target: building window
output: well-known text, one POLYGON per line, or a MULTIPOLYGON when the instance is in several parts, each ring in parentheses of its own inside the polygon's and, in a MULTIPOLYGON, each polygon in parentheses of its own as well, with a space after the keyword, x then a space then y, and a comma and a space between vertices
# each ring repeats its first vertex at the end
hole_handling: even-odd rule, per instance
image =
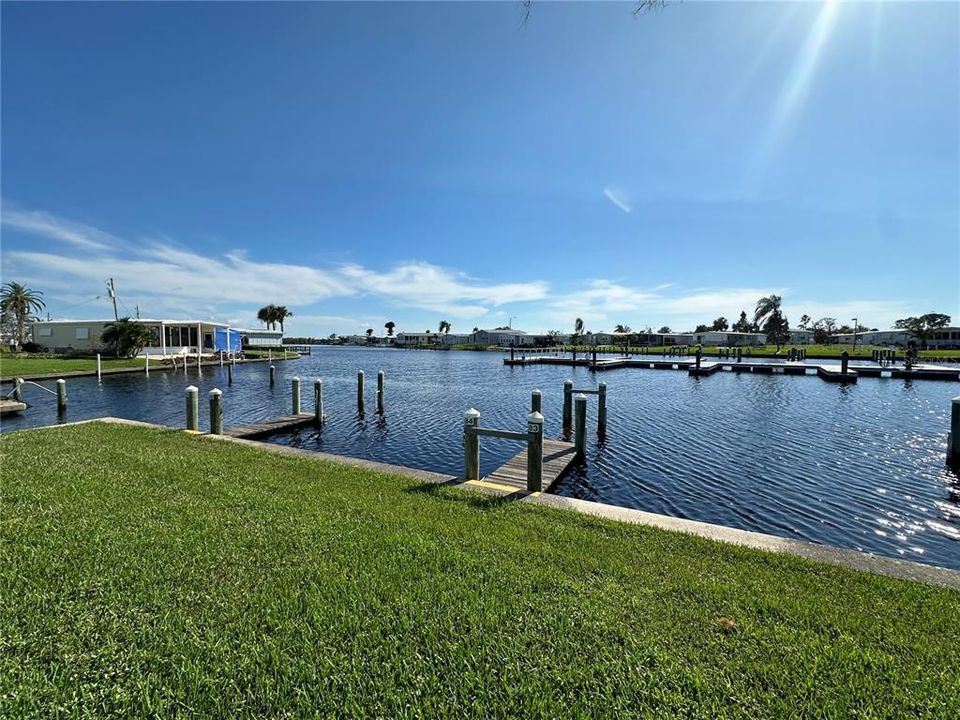
POLYGON ((38 336, 48 337, 52 335, 52 328, 46 327, 38 328, 38 336))
POLYGON ((75 331, 75 338, 83 340, 89 339, 89 328, 83 327, 78 327, 75 331))

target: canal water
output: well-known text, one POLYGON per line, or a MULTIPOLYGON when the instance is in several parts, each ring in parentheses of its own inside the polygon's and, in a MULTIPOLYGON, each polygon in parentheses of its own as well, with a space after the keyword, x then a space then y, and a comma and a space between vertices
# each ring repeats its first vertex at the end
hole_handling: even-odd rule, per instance
MULTIPOLYGON (((63 422, 109 415, 183 427, 185 389, 190 384, 200 387, 202 428, 208 427, 206 393, 214 387, 222 388, 226 427, 290 413, 290 378, 303 377, 303 410, 312 410, 312 379, 323 377, 327 425, 321 430, 310 428, 269 438, 271 442, 454 474, 462 473, 462 413, 472 406, 480 411, 482 426, 523 431, 532 388, 542 390, 546 437, 562 437, 562 381, 572 378, 576 388, 595 388, 600 381, 608 383, 608 434, 602 441, 595 435, 596 397, 589 397, 589 444, 586 460, 554 488, 560 494, 960 569, 960 479, 944 466, 951 397, 959 393, 956 383, 863 378, 855 385, 831 385, 816 377, 719 373, 703 378, 688 377, 687 372, 623 369, 594 373, 587 369, 551 366, 505 367, 500 353, 412 351, 328 347, 296 360, 277 362, 277 385, 269 387, 267 364, 236 365, 232 387, 228 387, 225 367, 172 372, 68 379, 69 407, 63 422), (376 371, 386 372, 386 412, 382 418, 375 413, 376 371), (356 410, 356 372, 366 370, 366 414, 356 410)), ((58 422, 54 397, 28 385, 23 392, 31 406, 21 418, 4 419, 4 431, 58 422)), ((487 474, 521 448, 513 442, 483 438, 480 469, 487 474)))

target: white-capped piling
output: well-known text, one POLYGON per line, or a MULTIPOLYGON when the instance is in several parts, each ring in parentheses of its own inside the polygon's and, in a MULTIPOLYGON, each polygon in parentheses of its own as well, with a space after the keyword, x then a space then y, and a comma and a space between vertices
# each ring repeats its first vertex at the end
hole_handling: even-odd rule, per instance
POLYGON ((563 430, 568 433, 572 428, 572 424, 573 416, 572 412, 573 408, 573 384, 572 380, 566 380, 563 384, 563 430))
POLYGON ((145 355, 145 373, 148 377, 149 373, 149 367, 150 357, 147 353, 147 355, 145 355))
POLYGON ((849 354, 847 351, 843 351, 841 358, 841 374, 847 374, 848 370, 849 360, 849 354))
POLYGON ((271 387, 275 384, 275 367, 271 364, 269 367, 269 383, 271 387))
POLYGON ((585 453, 586 443, 586 428, 587 396, 581 393, 574 398, 575 414, 575 448, 577 455, 582 457, 585 453))
POLYGON ((470 408, 464 413, 464 435, 463 439, 464 453, 464 478, 467 480, 479 480, 480 456, 480 441, 479 436, 467 432, 467 428, 477 428, 480 424, 480 413, 476 409, 470 408))
POLYGON ((318 378, 314 382, 314 395, 315 417, 315 422, 321 425, 324 421, 322 384, 322 380, 318 378))
POLYGON ((66 411, 67 405, 66 381, 63 379, 59 379, 56 381, 57 389, 56 391, 57 395, 57 403, 58 413, 62 413, 66 411))
POLYGON ((101 355, 98 353, 96 356, 96 367, 98 382, 101 378, 101 355))
POLYGON ((948 464, 955 467, 960 466, 960 395, 952 400, 950 431, 948 437, 947 460, 948 464))
POLYGON ((223 435, 223 416, 222 391, 214 387, 209 393, 210 421, 210 433, 213 435, 223 435))
POLYGON ((364 397, 365 375, 363 370, 359 370, 357 376, 357 408, 359 412, 363 412, 364 406, 364 397))
POLYGON ((22 386, 23 382, 24 382, 22 378, 16 377, 13 382, 13 388, 11 396, 13 400, 18 402, 22 402, 22 386))
POLYGON ((533 410, 528 416, 528 432, 530 436, 527 447, 527 490, 531 492, 542 492, 543 459, 543 437, 544 419, 542 413, 533 410))
POLYGON ((300 378, 295 376, 291 381, 292 399, 292 415, 299 415, 301 411, 301 383, 300 378))
POLYGON ((607 386, 605 382, 601 382, 598 387, 598 410, 597 427, 598 435, 603 436, 606 434, 607 426, 607 386))
POLYGON ((233 365, 228 363, 227 367, 228 385, 232 387, 233 379, 233 365))
POLYGON ((531 393, 531 412, 542 412, 542 392, 538 389, 534 389, 531 393))
POLYGON ((186 403, 186 430, 199 431, 199 414, 198 395, 199 391, 197 387, 193 386, 188 386, 185 393, 186 403))
POLYGON ((384 411, 385 374, 384 371, 378 371, 377 380, 377 412, 382 415, 384 411))

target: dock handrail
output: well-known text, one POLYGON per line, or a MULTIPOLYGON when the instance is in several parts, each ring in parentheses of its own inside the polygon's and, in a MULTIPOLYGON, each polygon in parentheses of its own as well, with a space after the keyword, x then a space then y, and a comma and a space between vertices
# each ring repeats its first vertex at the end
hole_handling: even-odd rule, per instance
POLYGON ((464 432, 463 436, 464 454, 464 477, 467 481, 480 479, 480 437, 484 436, 519 441, 527 443, 527 490, 531 492, 542 492, 543 454, 543 432, 544 418, 540 412, 534 411, 527 416, 527 432, 519 432, 480 427, 480 412, 470 407, 464 414, 464 432))

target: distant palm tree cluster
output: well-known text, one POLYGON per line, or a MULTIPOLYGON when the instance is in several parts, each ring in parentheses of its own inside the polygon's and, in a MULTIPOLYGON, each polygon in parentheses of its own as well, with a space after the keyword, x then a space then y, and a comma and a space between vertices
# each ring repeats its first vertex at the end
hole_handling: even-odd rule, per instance
POLYGON ((293 313, 284 306, 279 306, 274 304, 270 304, 258 310, 257 319, 265 324, 271 329, 276 329, 278 323, 282 333, 284 330, 284 323, 285 319, 293 316, 293 313))

